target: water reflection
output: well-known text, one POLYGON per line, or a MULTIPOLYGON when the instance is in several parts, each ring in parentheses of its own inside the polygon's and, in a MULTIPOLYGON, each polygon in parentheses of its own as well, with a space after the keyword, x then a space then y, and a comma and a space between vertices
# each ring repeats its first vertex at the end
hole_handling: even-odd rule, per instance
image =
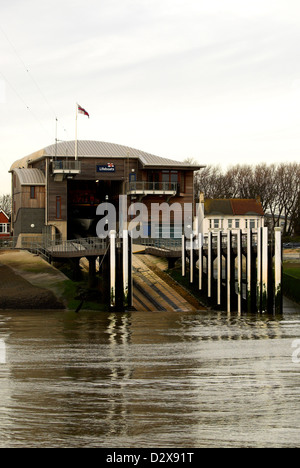
POLYGON ((234 446, 299 446, 300 406, 299 377, 300 365, 293 364, 291 342, 300 337, 300 311, 278 318, 267 316, 236 316, 213 312, 189 313, 150 312, 114 313, 82 313, 54 312, 44 313, 17 311, 0 314, 0 339, 5 339, 7 350, 7 363, 0 366, 0 447, 7 447, 173 447, 234 446))

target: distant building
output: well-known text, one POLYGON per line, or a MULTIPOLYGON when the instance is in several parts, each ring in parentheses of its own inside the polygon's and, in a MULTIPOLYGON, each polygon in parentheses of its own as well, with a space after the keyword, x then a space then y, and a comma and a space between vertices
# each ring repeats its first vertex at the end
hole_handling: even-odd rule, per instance
POLYGON ((0 210, 0 239, 6 238, 10 237, 10 223, 9 216, 2 210, 0 210))
POLYGON ((203 231, 205 235, 210 231, 214 232, 241 229, 244 233, 248 228, 256 229, 264 226, 264 213, 261 202, 255 199, 206 199, 204 203, 204 220, 203 231))
MULTIPOLYGON (((203 167, 168 159, 125 146, 97 141, 78 141, 78 158, 75 157, 75 141, 54 144, 15 162, 10 169, 12 176, 12 234, 18 238, 34 237, 38 238, 44 234, 59 236, 62 240, 96 236, 96 226, 99 219, 96 214, 96 207, 107 200, 118 209, 119 195, 126 195, 128 206, 135 202, 142 202, 148 207, 152 203, 167 203, 176 207, 194 203, 194 172, 203 167)), ((142 235, 163 235, 165 227, 162 220, 153 227, 150 216, 143 225, 142 235)), ((177 226, 173 223, 171 227, 171 237, 180 236, 182 231, 182 224, 177 226)))

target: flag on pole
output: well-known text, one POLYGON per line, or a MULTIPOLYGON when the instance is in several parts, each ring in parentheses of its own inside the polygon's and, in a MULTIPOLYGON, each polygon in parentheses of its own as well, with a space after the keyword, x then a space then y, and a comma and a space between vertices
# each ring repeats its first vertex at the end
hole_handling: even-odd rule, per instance
POLYGON ((90 117, 88 112, 82 107, 78 104, 78 112, 87 116, 88 116, 88 118, 90 117))

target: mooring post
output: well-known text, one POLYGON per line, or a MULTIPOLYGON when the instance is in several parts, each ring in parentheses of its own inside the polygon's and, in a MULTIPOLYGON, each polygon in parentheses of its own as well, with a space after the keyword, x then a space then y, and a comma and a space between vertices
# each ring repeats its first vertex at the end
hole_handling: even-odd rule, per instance
POLYGON ((247 268, 247 284, 246 289, 247 289, 246 293, 247 297, 247 311, 250 313, 252 310, 252 290, 251 292, 252 284, 252 229, 248 229, 247 232, 247 258, 246 262, 247 268))
POLYGON ((237 292, 238 300, 238 313, 241 314, 242 310, 242 300, 243 294, 242 273, 242 232, 240 228, 237 233, 237 264, 238 284, 238 294, 237 292))
POLYGON ((282 283, 282 235, 281 228, 275 228, 275 313, 282 314, 283 310, 283 304, 282 283))
POLYGON ((203 286, 203 235, 201 232, 198 237, 199 241, 198 239, 199 259, 198 267, 199 269, 199 290, 202 290, 203 286))
POLYGON ((262 307, 262 228, 258 228, 257 233, 257 311, 261 313, 262 307))
POLYGON ((128 232, 127 230, 123 230, 123 299, 124 307, 128 307, 129 283, 129 245, 128 232))
POLYGON ((182 237, 182 277, 185 277, 186 275, 186 241, 185 234, 183 234, 182 237))
POLYGON ((190 237, 190 283, 192 284, 194 280, 194 249, 193 234, 191 234, 190 237))
POLYGON ((133 241, 131 232, 128 232, 128 276, 129 274, 128 283, 128 305, 129 307, 133 307, 133 241))
POLYGON ((230 229, 227 233, 227 312, 231 312, 231 270, 232 254, 231 256, 232 250, 232 232, 230 229))
POLYGON ((208 253, 207 257, 208 269, 208 298, 211 298, 212 294, 212 265, 212 232, 209 232, 208 235, 208 253))
POLYGON ((217 267, 218 271, 217 275, 217 287, 218 305, 221 305, 222 289, 222 235, 221 231, 219 231, 217 237, 217 267))
POLYGON ((262 228, 262 310, 263 312, 267 312, 268 308, 268 263, 269 259, 268 250, 268 229, 269 228, 266 227, 262 228))
POLYGON ((111 307, 115 307, 116 303, 116 231, 111 231, 110 234, 110 305, 111 307))

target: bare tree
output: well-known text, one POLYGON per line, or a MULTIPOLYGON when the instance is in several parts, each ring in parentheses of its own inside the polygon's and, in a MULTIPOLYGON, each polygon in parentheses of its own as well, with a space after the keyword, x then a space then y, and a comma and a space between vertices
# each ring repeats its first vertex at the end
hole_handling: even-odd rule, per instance
POLYGON ((263 163, 255 166, 247 165, 237 165, 230 167, 224 172, 217 166, 208 166, 196 174, 195 183, 195 192, 198 198, 200 191, 204 193, 205 198, 260 198, 264 211, 270 213, 272 218, 271 227, 283 226, 284 235, 291 235, 295 230, 299 217, 300 183, 300 164, 296 163, 284 163, 277 165, 274 164, 270 165, 263 163))
POLYGON ((0 210, 2 210, 9 216, 11 215, 12 207, 11 195, 9 194, 5 194, 7 195, 0 195, 0 210))

